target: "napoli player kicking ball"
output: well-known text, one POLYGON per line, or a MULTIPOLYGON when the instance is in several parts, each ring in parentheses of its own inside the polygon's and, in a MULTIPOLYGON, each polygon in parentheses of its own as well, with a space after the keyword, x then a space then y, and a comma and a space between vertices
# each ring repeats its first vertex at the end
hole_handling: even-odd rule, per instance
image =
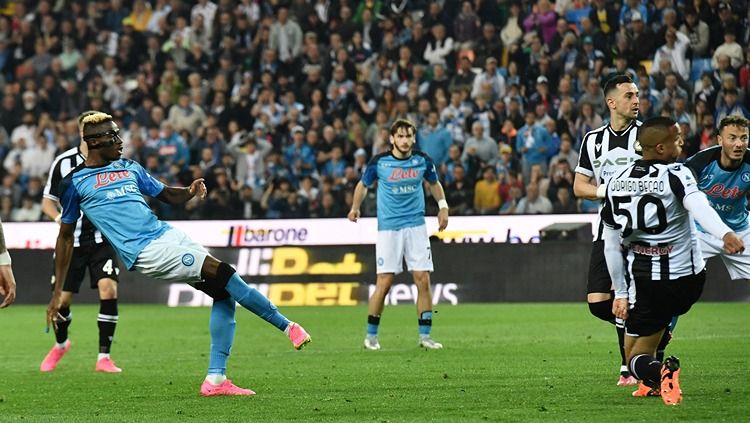
POLYGON ((370 350, 379 350, 378 329, 386 295, 391 287, 395 273, 401 273, 404 259, 418 289, 417 308, 420 346, 427 349, 440 349, 443 345, 431 338, 432 316, 432 297, 430 287, 430 273, 433 269, 429 239, 424 220, 425 201, 422 180, 427 180, 432 195, 439 204, 438 220, 440 232, 448 225, 448 206, 432 160, 424 152, 412 150, 415 142, 416 126, 408 120, 399 119, 392 124, 390 131, 392 150, 375 156, 367 166, 361 181, 355 186, 352 207, 348 215, 349 220, 356 222, 360 216, 360 207, 368 190, 378 179, 377 200, 378 234, 376 247, 377 267, 376 287, 369 301, 367 332, 363 346, 370 350))
POLYGON ((312 339, 299 324, 290 321, 261 293, 247 285, 231 266, 212 257, 204 247, 196 243, 181 231, 157 219, 142 196, 147 195, 171 204, 181 204, 196 196, 205 198, 207 191, 202 179, 197 179, 187 188, 167 187, 150 175, 136 162, 122 158, 122 140, 119 136, 119 129, 110 115, 99 112, 83 119, 83 139, 89 148, 89 154, 84 163, 73 170, 60 183, 61 202, 63 211, 55 252, 55 286, 47 312, 47 324, 56 324, 59 314, 61 291, 71 261, 75 226, 82 211, 110 242, 128 268, 163 281, 188 283, 211 296, 214 300, 209 323, 211 340, 208 372, 200 390, 202 396, 235 395, 254 395, 254 391, 236 386, 224 375, 235 332, 235 301, 287 334, 295 349, 300 349, 312 339))

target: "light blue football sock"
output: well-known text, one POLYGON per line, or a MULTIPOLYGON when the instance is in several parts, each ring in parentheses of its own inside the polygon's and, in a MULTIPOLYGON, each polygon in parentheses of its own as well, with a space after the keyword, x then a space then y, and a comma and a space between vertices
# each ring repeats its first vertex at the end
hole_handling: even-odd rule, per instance
POLYGON ((378 334, 379 325, 381 316, 380 315, 374 316, 376 315, 368 315, 367 331, 367 335, 370 336, 377 336, 378 334))
POLYGON ((239 303, 244 307, 276 327, 280 330, 285 331, 290 322, 285 316, 280 313, 275 305, 266 297, 257 290, 247 285, 243 279, 235 272, 228 282, 225 288, 228 293, 239 303))
POLYGON ((234 338, 236 322, 235 319, 235 301, 231 298, 218 301, 214 301, 211 311, 209 324, 211 340, 208 375, 225 374, 227 363, 234 338))
POLYGON ((420 336, 425 337, 430 335, 432 324, 432 311, 425 311, 420 314, 419 320, 418 318, 419 332, 420 336))

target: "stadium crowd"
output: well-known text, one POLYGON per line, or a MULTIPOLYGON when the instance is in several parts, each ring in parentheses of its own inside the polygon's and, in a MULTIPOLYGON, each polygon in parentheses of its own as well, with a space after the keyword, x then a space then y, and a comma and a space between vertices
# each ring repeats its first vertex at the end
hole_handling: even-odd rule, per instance
MULTIPOLYGON (((716 143, 715 124, 728 113, 750 117, 750 11, 745 0, 483 0, 467 1, 389 0, 193 1, 167 0, 103 1, 31 0, 7 2, 0 12, 0 218, 4 221, 41 221, 41 201, 47 173, 56 155, 78 144, 77 114, 92 108, 114 115, 125 141, 125 154, 167 184, 187 186, 196 177, 206 177, 209 201, 192 201, 179 210, 156 201, 149 203, 162 219, 345 217, 351 204, 353 188, 370 158, 388 149, 389 124, 399 117, 416 122, 418 147, 430 156, 438 168, 453 215, 594 212, 598 203, 574 199, 572 185, 580 141, 584 133, 607 122, 602 85, 612 74, 629 74, 640 88, 640 120, 657 115, 671 116, 680 123, 686 136, 686 157, 716 143)), ((372 190, 361 211, 364 216, 375 215, 375 196, 372 190)))

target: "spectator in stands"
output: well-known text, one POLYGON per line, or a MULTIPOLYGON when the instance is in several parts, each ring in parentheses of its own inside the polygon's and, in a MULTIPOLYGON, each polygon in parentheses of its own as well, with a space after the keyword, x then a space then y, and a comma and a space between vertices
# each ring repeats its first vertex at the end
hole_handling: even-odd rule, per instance
POLYGON ((505 94, 506 90, 504 77, 500 73, 497 68, 497 58, 493 57, 488 57, 485 62, 484 72, 476 75, 472 85, 471 98, 475 99, 481 95, 488 96, 488 101, 493 101, 497 98, 502 98, 505 94))
POLYGON ((440 23, 432 27, 432 38, 428 43, 423 55, 424 60, 429 64, 434 66, 438 64, 442 65, 453 64, 454 62, 452 56, 454 49, 454 42, 452 37, 447 36, 445 27, 440 23))
POLYGON ((446 199, 450 207, 449 213, 453 216, 462 215, 469 215, 473 214, 474 196, 474 189, 471 185, 471 182, 466 179, 466 175, 465 168, 460 164, 456 164, 452 169, 452 173, 451 182, 446 187, 446 199))
POLYGON ((553 204, 552 213, 559 214, 572 214, 578 212, 578 207, 575 199, 570 188, 563 188, 558 190, 556 194, 556 199, 553 204))
POLYGON ((700 19, 695 8, 690 6, 685 9, 684 13, 685 21, 680 27, 679 31, 689 37, 689 47, 693 54, 693 58, 703 58, 708 57, 708 51, 710 35, 708 24, 700 19))
MULTIPOLYGON (((652 30, 646 25, 644 12, 633 11, 630 18, 631 24, 631 28, 626 32, 631 46, 638 46, 633 49, 635 61, 651 60, 657 48, 657 42, 656 37, 652 30)), ((639 5, 638 7, 645 9, 645 5, 639 4, 639 0, 628 0, 628 1, 639 5)))
POLYGON ((481 20, 475 11, 471 1, 462 1, 461 11, 453 22, 453 32, 456 42, 459 43, 459 47, 468 48, 472 48, 479 37, 481 32, 481 20))
POLYGON ((515 1, 510 3, 509 15, 505 24, 500 33, 500 38, 504 46, 513 46, 523 37, 523 31, 521 28, 522 21, 521 12, 521 3, 515 1))
POLYGON ((736 42, 736 38, 737 28, 734 26, 729 26, 724 30, 723 37, 723 43, 716 48, 712 57, 712 67, 717 68, 718 66, 718 58, 723 55, 729 57, 731 67, 734 69, 738 69, 743 63, 744 56, 742 47, 736 42))
POLYGON ((342 148, 338 146, 334 146, 331 151, 331 158, 325 162, 321 170, 321 175, 327 176, 336 180, 343 178, 346 167, 346 164, 343 158, 343 152, 342 148))
POLYGON ((445 162, 448 158, 449 147, 454 143, 447 129, 440 124, 439 119, 438 112, 434 110, 429 111, 426 124, 421 126, 417 133, 417 148, 427 154, 432 160, 435 165, 439 166, 445 162))
POLYGON ((496 176, 494 166, 485 166, 482 170, 482 179, 476 182, 474 190, 474 213, 482 215, 489 215, 498 213, 501 202, 499 191, 500 184, 496 176))
POLYGON ((524 28, 527 33, 532 32, 537 32, 544 40, 544 44, 549 44, 554 36, 556 28, 556 15, 550 4, 549 0, 538 0, 534 6, 532 6, 532 13, 527 16, 524 20, 524 28))
POLYGON ((156 147, 159 157, 160 168, 158 174, 166 172, 169 164, 174 163, 178 164, 182 168, 186 168, 189 163, 190 155, 188 147, 184 138, 175 132, 170 122, 166 121, 161 123, 159 141, 156 147))
POLYGON ((192 137, 195 135, 198 127, 202 125, 206 119, 206 115, 202 108, 195 104, 191 104, 189 94, 185 92, 180 94, 177 104, 173 105, 169 110, 168 119, 174 129, 179 132, 184 129, 188 131, 192 137))
POLYGON ((553 207, 551 201, 540 194, 538 183, 529 183, 526 187, 526 196, 521 199, 515 209, 515 214, 547 214, 552 213, 553 207))
POLYGON ((600 81, 596 78, 592 77, 588 79, 585 92, 578 98, 578 105, 579 109, 583 110, 583 103, 589 103, 594 109, 597 114, 601 116, 604 112, 605 104, 605 99, 603 91, 600 85, 600 81))
POLYGON ((714 121, 720 122, 724 117, 732 115, 739 115, 750 119, 750 111, 737 101, 739 91, 735 88, 731 88, 724 91, 723 100, 724 98, 724 104, 717 109, 714 121))
POLYGON ((733 14, 731 5, 725 1, 721 1, 712 5, 701 11, 701 19, 705 21, 709 24, 710 32, 709 51, 714 51, 723 41, 724 32, 729 28, 734 26, 737 22, 737 17, 733 14))
POLYGON ((12 210, 11 216, 10 220, 22 222, 33 222, 41 220, 41 202, 35 202, 30 196, 24 196, 21 202, 21 206, 12 210))
POLYGON ((559 158, 555 161, 551 161, 550 164, 549 180, 545 196, 549 199, 558 199, 557 192, 561 189, 570 189, 572 195, 573 181, 573 174, 572 170, 573 168, 565 158, 559 158))
MULTIPOLYGON (((462 157, 462 161, 467 162, 476 161, 477 165, 479 169, 489 166, 495 166, 499 156, 497 143, 491 138, 484 135, 484 127, 480 121, 475 121, 472 125, 472 136, 468 138, 464 146, 462 157)), ((475 169, 470 164, 470 168, 475 169)))
POLYGON ((536 116, 534 110, 527 110, 525 114, 525 125, 518 130, 515 143, 515 150, 520 153, 521 157, 522 173, 525 180, 529 180, 530 173, 532 165, 541 165, 543 173, 546 173, 547 165, 547 153, 551 146, 549 133, 545 128, 535 122, 536 116))

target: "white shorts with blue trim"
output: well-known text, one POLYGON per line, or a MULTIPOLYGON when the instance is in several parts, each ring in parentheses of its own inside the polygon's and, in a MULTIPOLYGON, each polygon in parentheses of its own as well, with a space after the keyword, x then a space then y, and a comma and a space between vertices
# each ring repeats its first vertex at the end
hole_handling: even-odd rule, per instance
POLYGON ((408 271, 433 271, 433 265, 430 244, 426 225, 423 225, 396 230, 379 230, 376 246, 376 274, 393 273, 397 274, 403 272, 403 263, 405 259, 408 271))
POLYGON ((197 243, 182 231, 176 228, 171 228, 158 238, 150 242, 139 254, 134 265, 134 269, 141 273, 159 280, 171 282, 182 282, 192 284, 201 282, 201 270, 204 262, 209 253, 203 246, 197 243))
POLYGON ((750 228, 738 233, 738 235, 743 241, 746 247, 743 252, 735 254, 727 254, 723 249, 723 240, 717 238, 707 233, 698 230, 699 245, 704 259, 719 255, 724 263, 727 270, 732 280, 750 279, 750 228))

